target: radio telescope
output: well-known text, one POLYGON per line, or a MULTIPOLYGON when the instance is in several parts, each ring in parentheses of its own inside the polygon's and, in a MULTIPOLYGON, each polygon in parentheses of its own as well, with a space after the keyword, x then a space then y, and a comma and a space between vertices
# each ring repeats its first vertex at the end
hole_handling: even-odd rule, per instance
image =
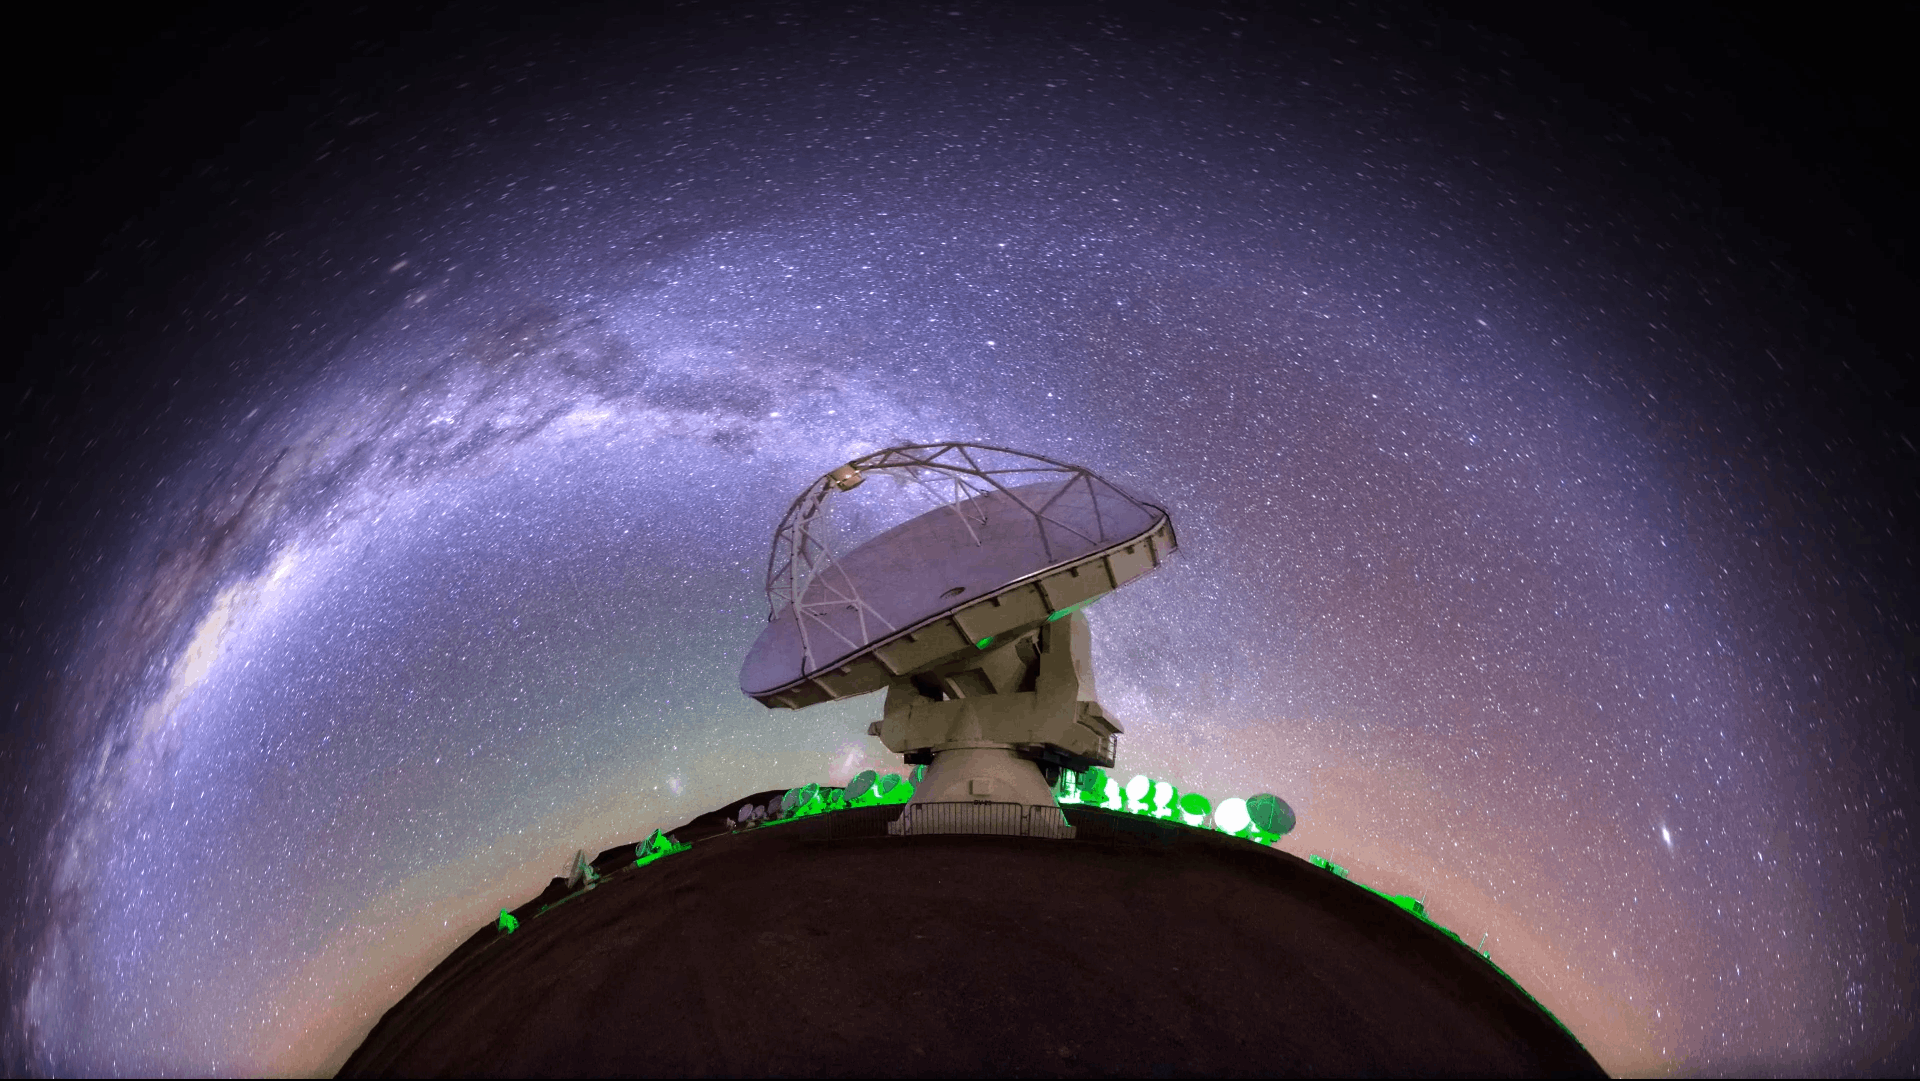
POLYGON ((1568 1031, 1479 952, 1425 916, 1421 902, 1361 888, 1336 864, 1224 838, 1285 834, 1294 816, 1277 796, 1209 801, 1140 776, 1121 788, 1094 767, 1112 767, 1120 725, 1095 700, 1084 606, 1158 566, 1176 547, 1169 515, 1077 466, 999 448, 948 443, 895 447, 842 464, 805 488, 779 525, 767 571, 770 618, 741 669, 743 691, 770 707, 796 709, 885 689, 884 718, 869 730, 926 772, 914 784, 868 772, 844 788, 754 792, 639 844, 613 847, 475 933, 388 1011, 342 1068, 340 1076, 782 1076, 1088 1074, 1139 1076, 1171 1067, 1188 1074, 1606 1076, 1568 1031), (895 981, 850 980, 767 1011, 764 995, 839 943, 855 949, 878 938, 892 943, 891 970, 931 974, 940 995, 901 995, 895 981), (980 926, 1047 927, 1050 977, 1033 980, 1031 935, 968 933, 980 926), (1081 771, 1070 794, 1071 824, 1050 789, 1065 768, 1081 771), (966 844, 874 842, 878 837, 971 834, 966 844), (892 1041, 901 1031, 925 1034, 904 1060, 892 1041), (937 909, 969 914, 950 928, 925 921, 937 909), (1192 983, 1204 971, 1207 994, 1165 994, 1192 983), (612 1018, 661 1017, 660 1026, 607 1024, 612 1018), (1135 934, 1111 935, 1111 913, 1122 913, 1135 934), (1066 854, 1075 888, 1059 889, 1066 854), (526 987, 547 989, 529 1010, 526 987), (881 879, 887 890, 845 888, 881 879))
POLYGON ((1058 771, 1113 766, 1120 725, 1096 700, 1084 606, 1159 566, 1177 547, 1167 510, 1134 497, 1082 467, 1003 448, 962 443, 896 446, 850 461, 817 479, 794 501, 776 530, 766 578, 770 619, 741 667, 742 692, 772 708, 796 709, 885 689, 884 717, 869 728, 889 750, 928 767, 911 803, 1000 802, 1051 806, 1058 771))

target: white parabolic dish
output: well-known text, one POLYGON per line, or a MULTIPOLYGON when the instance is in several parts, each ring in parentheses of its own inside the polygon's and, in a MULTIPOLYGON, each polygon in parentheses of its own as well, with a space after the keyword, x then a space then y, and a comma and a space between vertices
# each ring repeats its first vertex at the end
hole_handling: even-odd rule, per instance
POLYGON ((1157 566, 1177 545, 1166 510, 1134 498, 1083 468, 1004 449, 965 444, 935 444, 882 450, 823 477, 798 498, 778 533, 769 571, 770 621, 749 652, 740 674, 743 692, 769 706, 795 708, 884 689, 892 679, 950 661, 1063 616, 1157 566), (963 496, 884 531, 842 555, 829 554, 818 536, 828 498, 859 498, 851 489, 875 474, 900 473, 926 488, 929 477, 963 496))

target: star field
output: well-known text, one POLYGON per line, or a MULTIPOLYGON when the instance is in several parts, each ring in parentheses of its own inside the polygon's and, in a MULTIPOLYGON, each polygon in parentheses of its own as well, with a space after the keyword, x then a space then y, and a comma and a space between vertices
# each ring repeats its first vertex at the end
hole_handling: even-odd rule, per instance
POLYGON ((770 713, 738 693, 737 668, 767 615, 760 585, 774 523, 803 485, 848 458, 897 442, 972 439, 1080 462, 1171 510, 1180 557, 1090 611, 1100 700, 1126 725, 1119 766, 1216 796, 1275 791, 1301 813, 1287 851, 1324 853, 1484 946, 1615 1073, 1855 1070, 1892 1043, 1911 1011, 1909 774, 1892 727, 1904 690, 1887 642, 1907 625, 1876 586, 1896 525, 1786 431, 1791 403, 1740 389, 1747 368, 1817 365, 1817 351, 1760 312, 1714 239, 1607 171, 1605 144, 1480 89, 1374 55, 1331 31, 1255 46, 1228 17, 1160 27, 1065 13, 1018 18, 967 5, 813 18, 772 8, 715 14, 671 33, 525 40, 441 65, 285 167, 269 212, 241 224, 152 348, 189 374, 155 417, 170 449, 121 477, 116 555, 63 660, 61 773, 34 780, 48 823, 21 895, 39 912, 8 949, 27 974, 9 1019, 27 1070, 96 1074, 302 1072, 335 1066, 384 1009, 491 913, 529 898, 572 857, 671 826, 743 793, 899 767, 865 730, 879 699, 770 713))

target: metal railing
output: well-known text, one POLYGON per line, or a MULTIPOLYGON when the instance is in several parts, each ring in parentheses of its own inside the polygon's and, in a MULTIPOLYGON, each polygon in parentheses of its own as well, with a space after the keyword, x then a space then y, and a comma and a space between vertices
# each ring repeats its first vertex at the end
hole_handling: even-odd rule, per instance
POLYGON ((895 822, 888 825, 887 832, 894 836, 916 836, 942 834, 992 835, 1072 839, 1076 833, 1058 806, 979 801, 907 804, 895 822))

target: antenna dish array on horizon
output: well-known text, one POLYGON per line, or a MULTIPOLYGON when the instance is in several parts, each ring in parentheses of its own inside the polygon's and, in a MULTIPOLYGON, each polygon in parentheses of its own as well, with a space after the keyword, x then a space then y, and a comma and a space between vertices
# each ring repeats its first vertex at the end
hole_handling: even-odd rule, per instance
POLYGON ((885 689, 892 681, 987 650, 1063 617, 1158 566, 1178 545, 1166 510, 1129 495, 1085 468, 1003 448, 961 442, 892 447, 848 462, 817 479, 793 502, 776 531, 766 579, 770 621, 742 666, 741 689, 767 706, 795 709, 885 689), (884 493, 868 487, 860 494, 881 505, 904 494, 927 510, 845 550, 833 517, 872 520, 873 514, 835 505, 877 476, 897 482, 884 493))

